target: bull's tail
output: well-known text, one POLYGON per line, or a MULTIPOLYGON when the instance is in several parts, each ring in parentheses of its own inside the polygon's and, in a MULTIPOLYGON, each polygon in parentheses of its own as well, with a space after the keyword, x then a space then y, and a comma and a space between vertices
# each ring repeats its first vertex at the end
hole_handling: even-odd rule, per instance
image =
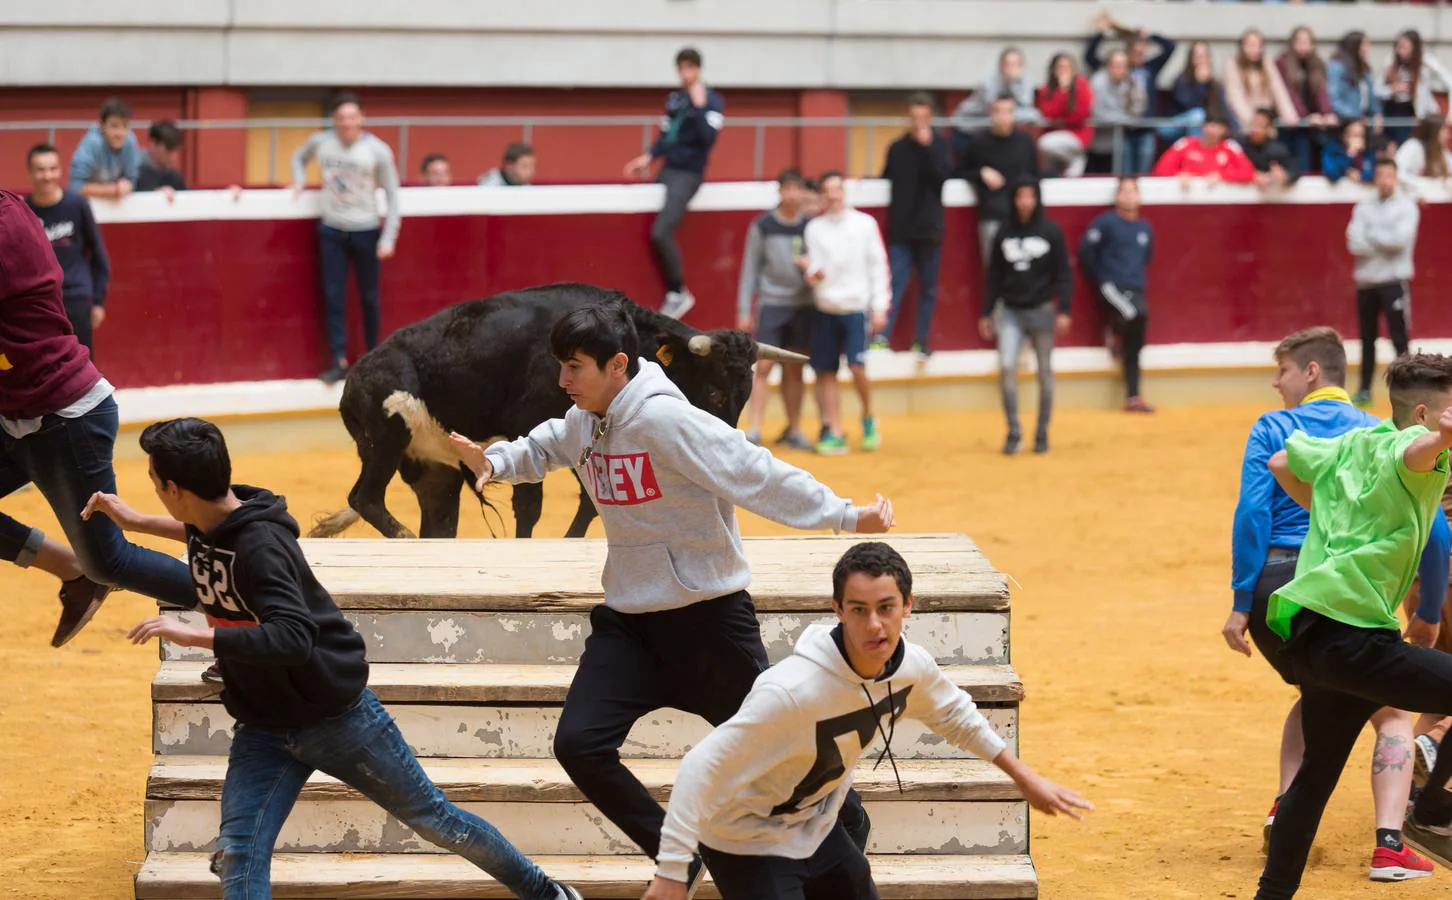
POLYGON ((336 536, 361 519, 360 513, 350 508, 346 508, 337 512, 327 515, 321 515, 315 520, 313 528, 306 534, 310 538, 330 538, 336 536))

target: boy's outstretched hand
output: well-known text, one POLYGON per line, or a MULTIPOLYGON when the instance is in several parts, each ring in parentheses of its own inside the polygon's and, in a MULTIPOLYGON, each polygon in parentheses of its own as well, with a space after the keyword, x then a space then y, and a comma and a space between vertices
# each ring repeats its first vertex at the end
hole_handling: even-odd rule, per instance
POLYGON ((895 525, 892 502, 878 494, 874 503, 858 508, 857 522, 854 532, 861 534, 874 534, 886 532, 895 525))
POLYGON ((143 518, 116 495, 98 491, 91 496, 80 514, 81 520, 89 520, 94 513, 99 512, 109 518, 124 531, 133 531, 143 518))
POLYGON ((214 630, 210 628, 199 628, 186 625, 172 618, 164 616, 153 616, 142 621, 129 632, 127 638, 134 644, 141 645, 152 638, 165 639, 184 646, 211 648, 213 644, 214 630))
POLYGON ((683 882, 679 882, 657 876, 653 880, 641 900, 686 900, 686 886, 683 882))
POLYGON ((1083 811, 1094 809, 1093 804, 1087 801, 1076 792, 1053 782, 1035 773, 1030 772, 1019 781, 1019 787, 1025 798, 1035 810, 1052 816, 1062 813, 1076 820, 1083 820, 1083 811))

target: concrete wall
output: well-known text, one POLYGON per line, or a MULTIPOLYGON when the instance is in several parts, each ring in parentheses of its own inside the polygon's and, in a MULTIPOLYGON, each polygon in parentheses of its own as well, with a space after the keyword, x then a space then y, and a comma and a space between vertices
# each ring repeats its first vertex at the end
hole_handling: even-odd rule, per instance
POLYGON ((1321 6, 1068 0, 637 0, 544 0, 531 4, 453 0, 187 0, 54 0, 46 4, 0 3, 0 82, 12 85, 175 84, 198 85, 435 85, 660 87, 673 82, 672 54, 687 42, 703 49, 712 81, 725 87, 952 88, 975 82, 1009 41, 1025 48, 1031 68, 1041 68, 1056 49, 1077 48, 1101 7, 1128 24, 1143 25, 1179 39, 1211 38, 1222 55, 1243 28, 1255 24, 1278 42, 1297 24, 1309 23, 1327 43, 1353 27, 1368 31, 1383 49, 1402 27, 1416 27, 1436 48, 1452 34, 1452 12, 1443 7, 1362 4, 1321 6))

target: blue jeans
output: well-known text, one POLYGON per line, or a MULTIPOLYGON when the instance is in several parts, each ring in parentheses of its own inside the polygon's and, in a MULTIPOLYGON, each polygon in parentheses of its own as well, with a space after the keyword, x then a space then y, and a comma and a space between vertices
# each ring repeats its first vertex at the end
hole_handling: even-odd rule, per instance
POLYGON ((929 337, 937 296, 942 245, 936 242, 913 241, 906 243, 892 243, 888 247, 891 276, 892 301, 886 328, 886 336, 890 337, 894 332, 913 273, 917 274, 919 291, 914 340, 925 349, 930 349, 929 337))
POLYGON ((1123 132, 1123 141, 1120 159, 1118 175, 1139 175, 1150 171, 1155 162, 1156 132, 1152 129, 1130 129, 1123 132))
POLYGON ((221 802, 221 830, 213 869, 221 877, 223 900, 267 900, 271 899, 270 864, 276 839, 303 786, 314 770, 324 771, 361 792, 428 841, 464 857, 524 900, 557 900, 556 884, 487 822, 453 805, 425 774, 392 719, 371 690, 366 689, 345 713, 308 727, 282 730, 238 725, 231 747, 221 802))
POLYGON ((357 278, 366 346, 370 351, 378 344, 380 329, 380 306, 379 293, 380 263, 376 252, 382 230, 344 231, 320 223, 319 228, 320 261, 326 332, 332 361, 347 360, 346 303, 348 268, 351 260, 357 278))
MULTIPOLYGON (((109 397, 87 414, 73 420, 50 414, 43 418, 41 430, 17 440, 0 429, 0 498, 33 482, 52 508, 88 579, 141 593, 168 604, 190 607, 196 604, 195 587, 187 565, 173 557, 132 544, 109 518, 98 514, 83 522, 78 515, 94 492, 114 493, 117 485, 111 461, 119 423, 115 400, 109 397)), ((32 562, 44 535, 28 526, 0 513, 0 558, 25 566, 32 562)))
POLYGON ((1171 117, 1170 124, 1160 126, 1157 130, 1158 136, 1168 143, 1172 143, 1183 137, 1192 135, 1198 136, 1204 123, 1206 115, 1204 108, 1193 108, 1171 117))
POLYGON ((1020 437, 1018 369, 1020 355, 1025 339, 1032 343, 1036 355, 1039 390, 1039 403, 1037 419, 1037 434, 1046 434, 1051 420, 1054 394, 1054 379, 1052 367, 1052 354, 1055 342, 1056 309, 1052 302, 1028 309, 1014 309, 999 303, 994 315, 1000 366, 1000 385, 1003 408, 1010 436, 1020 437))

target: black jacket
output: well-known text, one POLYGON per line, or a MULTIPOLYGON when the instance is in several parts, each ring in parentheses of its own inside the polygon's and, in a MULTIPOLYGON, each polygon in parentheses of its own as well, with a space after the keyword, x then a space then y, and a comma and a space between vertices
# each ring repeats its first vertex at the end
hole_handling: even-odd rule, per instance
POLYGON ((952 155, 950 142, 935 131, 931 144, 925 146, 917 142, 911 134, 904 134, 889 147, 882 176, 891 183, 890 201, 887 216, 887 243, 928 242, 941 243, 944 232, 944 216, 941 196, 943 184, 952 173, 952 155))
POLYGON ((215 630, 214 649, 223 676, 222 700, 228 712, 242 724, 276 728, 306 727, 344 712, 366 688, 368 672, 363 639, 312 574, 297 541, 299 531, 282 498, 262 489, 238 485, 232 489, 243 504, 209 534, 187 526, 188 555, 199 604, 215 630))
POLYGON ((1058 300, 1060 314, 1069 315, 1073 288, 1069 253, 1061 227, 1045 216, 1037 181, 1024 178, 1013 186, 1032 185, 1038 202, 1028 223, 1020 222, 1016 216, 1004 224, 997 233, 990 255, 982 315, 991 316, 998 301, 1012 309, 1031 309, 1058 300))
POLYGON ((959 173, 972 187, 977 201, 979 221, 1007 222, 1011 217, 1011 187, 1021 179, 1036 177, 1038 173, 1038 152, 1034 140, 1026 131, 1016 128, 1010 135, 1000 137, 989 130, 974 133, 966 138, 966 145, 961 150, 957 168, 959 173), (1003 187, 991 192, 982 181, 981 169, 988 166, 1004 176, 1003 187))
POLYGON ((1248 137, 1239 143, 1258 174, 1269 172, 1273 163, 1279 164, 1287 174, 1287 184, 1293 184, 1302 174, 1298 163, 1284 143, 1274 139, 1268 139, 1263 143, 1258 145, 1251 142, 1248 137))
POLYGON ((678 88, 668 95, 659 135, 649 151, 652 158, 665 158, 665 167, 700 174, 705 172, 711 151, 724 123, 724 98, 714 89, 707 87, 705 107, 695 107, 687 91, 678 88))

